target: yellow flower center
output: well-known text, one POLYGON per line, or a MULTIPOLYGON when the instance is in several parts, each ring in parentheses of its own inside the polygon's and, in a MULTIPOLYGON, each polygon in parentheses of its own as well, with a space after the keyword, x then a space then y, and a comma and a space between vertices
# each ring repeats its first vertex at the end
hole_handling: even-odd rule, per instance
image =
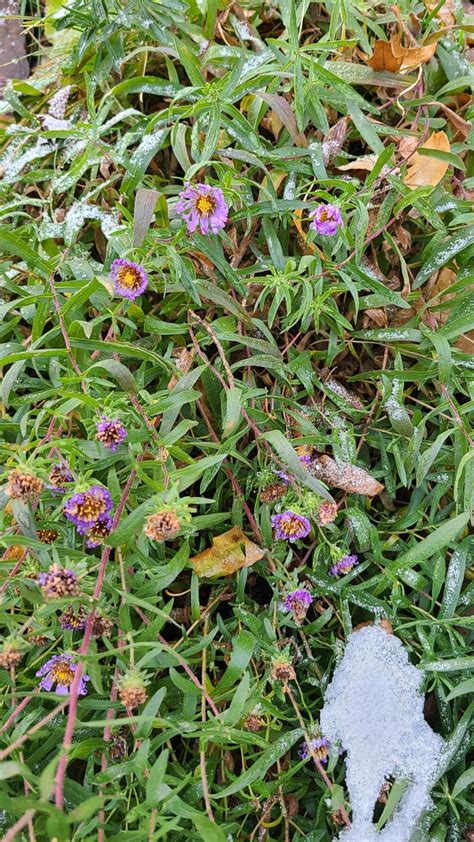
POLYGON ((298 519, 292 518, 281 523, 280 527, 283 532, 288 536, 292 536, 298 533, 301 529, 302 525, 298 519))
POLYGON ((320 215, 320 221, 327 221, 329 216, 327 210, 323 210, 320 215))
POLYGON ((68 686, 72 683, 74 676, 74 672, 69 662, 67 661, 58 661, 54 666, 52 672, 52 676, 55 683, 63 685, 68 686))
POLYGON ((196 209, 200 215, 207 217, 215 210, 216 203, 212 196, 208 195, 199 195, 196 200, 195 205, 196 209))
POLYGON ((119 271, 118 275, 118 279, 121 286, 129 289, 133 289, 138 286, 140 280, 140 276, 137 270, 132 267, 122 267, 119 271))
POLYGON ((73 505, 70 509, 72 515, 78 517, 82 520, 88 522, 92 522, 97 520, 98 516, 104 513, 106 509, 106 505, 104 500, 100 498, 96 498, 91 495, 86 494, 83 502, 78 504, 73 505))
POLYGON ((314 749, 314 752, 316 756, 319 760, 324 760, 327 756, 327 749, 325 746, 321 746, 314 749))

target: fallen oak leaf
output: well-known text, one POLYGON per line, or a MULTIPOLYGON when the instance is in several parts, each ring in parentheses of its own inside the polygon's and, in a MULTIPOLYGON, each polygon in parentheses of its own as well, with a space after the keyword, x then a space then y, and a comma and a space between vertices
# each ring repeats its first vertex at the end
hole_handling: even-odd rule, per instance
MULTIPOLYGON (((412 156, 410 164, 403 180, 405 184, 411 188, 423 186, 436 186, 443 178, 447 170, 449 165, 446 161, 426 155, 421 155, 416 151, 412 156)), ((433 132, 420 149, 431 149, 446 152, 450 152, 450 142, 445 132, 442 131, 438 132, 433 132)))
POLYGON ((373 54, 369 57, 360 53, 362 60, 375 71, 386 71, 393 72, 404 71, 416 68, 430 60, 436 51, 437 43, 437 38, 428 44, 423 44, 412 47, 403 47, 401 43, 401 33, 397 32, 389 41, 378 40, 373 44, 373 54))
POLYGON ((196 573, 199 577, 211 578, 221 576, 228 576, 245 567, 249 567, 263 558, 264 552, 259 546, 248 539, 238 525, 222 534, 212 538, 212 546, 206 550, 191 558, 190 561, 196 573))
POLYGON ((349 493, 356 493, 371 497, 379 494, 383 491, 384 486, 376 480, 364 469, 349 463, 337 462, 331 457, 323 454, 313 458, 309 467, 310 471, 319 479, 326 483, 330 487, 334 487, 339 488, 349 493))

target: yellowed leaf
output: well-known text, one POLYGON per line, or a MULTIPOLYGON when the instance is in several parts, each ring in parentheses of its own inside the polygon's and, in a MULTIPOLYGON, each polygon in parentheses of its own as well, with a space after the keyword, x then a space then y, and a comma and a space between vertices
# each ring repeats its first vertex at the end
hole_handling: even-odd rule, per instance
POLYGON ((366 64, 374 70, 381 71, 397 72, 401 68, 402 62, 402 57, 394 54, 392 41, 377 40, 373 46, 373 52, 371 56, 363 58, 366 64))
POLYGON ((212 546, 190 559, 197 576, 209 578, 231 575, 242 568, 250 566, 263 558, 264 552, 259 546, 248 539, 239 526, 234 526, 232 529, 212 539, 212 546))
POLYGON ((377 155, 372 154, 370 155, 363 156, 355 160, 342 165, 337 167, 338 170, 345 171, 357 170, 372 171, 373 168, 377 160, 377 155))
MULTIPOLYGON (((419 154, 415 152, 412 157, 404 179, 404 183, 411 188, 423 186, 434 186, 438 184, 444 176, 448 168, 448 163, 436 158, 419 154)), ((441 150, 439 151, 450 152, 450 142, 445 132, 442 131, 438 132, 433 132, 426 142, 421 148, 426 149, 441 150)))

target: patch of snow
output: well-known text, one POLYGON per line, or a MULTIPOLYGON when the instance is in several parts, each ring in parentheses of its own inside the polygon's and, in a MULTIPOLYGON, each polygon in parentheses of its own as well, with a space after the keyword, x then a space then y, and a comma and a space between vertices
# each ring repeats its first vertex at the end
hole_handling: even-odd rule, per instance
POLYGON ((423 716, 423 696, 419 693, 424 674, 409 663, 408 655, 400 640, 374 624, 351 634, 348 639, 345 653, 325 694, 325 701, 320 720, 323 734, 333 741, 339 741, 347 752, 346 781, 352 805, 353 823, 339 835, 340 842, 408 842, 422 814, 431 806, 430 791, 436 779, 443 746, 442 738, 432 731, 423 716), (373 823, 374 807, 382 787, 389 777, 410 782, 393 816, 379 833, 373 823))

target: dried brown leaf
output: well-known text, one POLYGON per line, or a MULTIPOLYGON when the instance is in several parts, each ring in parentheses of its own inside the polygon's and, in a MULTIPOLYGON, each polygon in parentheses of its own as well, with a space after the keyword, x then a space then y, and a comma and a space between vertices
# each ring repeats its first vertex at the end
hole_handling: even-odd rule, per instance
POLYGON ((437 40, 430 44, 418 45, 411 47, 403 47, 401 43, 401 30, 391 37, 389 41, 378 40, 374 43, 372 56, 368 57, 363 55, 361 56, 364 62, 375 71, 380 71, 397 72, 416 68, 430 60, 436 51, 437 40))
MULTIPOLYGON (((416 151, 412 157, 406 174, 403 180, 405 184, 411 188, 423 186, 435 186, 441 181, 445 174, 449 165, 447 162, 429 156, 421 155, 416 151)), ((426 149, 441 150, 439 151, 450 152, 450 142, 445 132, 441 131, 439 132, 433 132, 421 148, 426 149)))
POLYGON ((343 146, 347 133, 349 121, 349 117, 343 117, 334 124, 328 133, 324 138, 322 144, 322 156, 324 164, 327 165, 331 159, 337 155, 343 146))
POLYGON ((212 539, 212 546, 206 550, 190 559, 197 576, 209 578, 231 575, 242 568, 250 566, 263 558, 264 552, 259 546, 248 539, 239 526, 234 526, 232 529, 212 539))
POLYGON ((319 479, 326 483, 330 487, 336 487, 350 493, 356 493, 371 497, 381 493, 384 488, 384 486, 376 480, 365 470, 349 463, 336 462, 333 458, 327 455, 322 455, 314 458, 311 463, 310 468, 311 472, 319 479))
POLYGON ((338 165, 337 169, 343 171, 357 170, 372 171, 373 168, 377 160, 378 156, 374 154, 363 156, 355 160, 339 166, 338 165))

